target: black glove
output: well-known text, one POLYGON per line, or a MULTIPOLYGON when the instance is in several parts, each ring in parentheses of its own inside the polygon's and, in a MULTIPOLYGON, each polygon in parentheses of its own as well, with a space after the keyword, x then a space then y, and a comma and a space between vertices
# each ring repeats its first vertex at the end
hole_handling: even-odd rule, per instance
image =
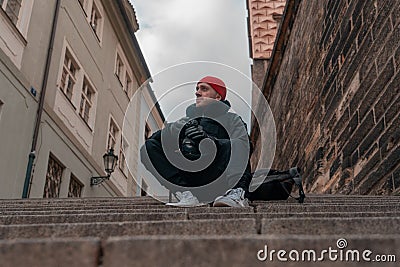
POLYGON ((185 157, 190 160, 195 160, 199 159, 201 155, 197 144, 192 140, 188 138, 184 138, 184 139, 181 146, 181 151, 184 156, 185 157))
POLYGON ((198 125, 194 125, 189 127, 185 130, 185 137, 186 137, 192 140, 196 143, 198 144, 202 140, 206 138, 214 139, 211 137, 204 131, 202 126, 198 125))

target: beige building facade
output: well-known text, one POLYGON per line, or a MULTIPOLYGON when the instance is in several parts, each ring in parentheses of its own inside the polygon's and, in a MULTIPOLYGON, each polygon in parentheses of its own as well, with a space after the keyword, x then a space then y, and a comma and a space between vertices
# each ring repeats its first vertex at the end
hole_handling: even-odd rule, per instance
POLYGON ((127 164, 127 159, 137 163, 139 143, 147 128, 147 133, 160 129, 164 120, 159 106, 151 115, 152 124, 144 120, 142 110, 156 102, 150 87, 139 91, 140 85, 150 78, 150 73, 134 34, 138 27, 134 9, 127 0, 108 1, 94 0, 60 0, 54 1, 26 0, 3 0, 1 12, 1 47, 0 134, 2 145, 9 153, 0 154, 3 172, 0 181, 7 186, 0 190, 0 198, 17 198, 21 196, 27 176, 30 181, 28 197, 131 196, 139 194, 138 171, 132 164, 127 164), (97 186, 90 186, 90 178, 94 176, 104 176, 103 156, 111 147, 119 159, 110 179, 97 186), (31 145, 35 130, 36 111, 40 105, 42 92, 44 92, 43 110, 37 129, 36 145, 31 145), (128 106, 133 106, 138 112, 125 118, 128 106), (28 154, 35 155, 31 171, 28 165, 28 154), (130 124, 132 130, 126 131, 123 124, 130 124))

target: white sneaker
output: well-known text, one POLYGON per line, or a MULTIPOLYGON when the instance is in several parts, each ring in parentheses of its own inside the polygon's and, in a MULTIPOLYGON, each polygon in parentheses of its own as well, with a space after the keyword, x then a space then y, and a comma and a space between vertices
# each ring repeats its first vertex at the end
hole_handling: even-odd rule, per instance
POLYGON ((245 193, 245 191, 241 188, 237 188, 235 189, 231 189, 226 192, 224 196, 220 196, 216 198, 213 204, 214 207, 249 207, 248 200, 244 197, 245 193))
POLYGON ((176 192, 175 195, 179 202, 167 203, 165 204, 169 206, 184 207, 195 207, 204 205, 204 204, 199 202, 197 198, 189 191, 185 191, 183 192, 176 192))

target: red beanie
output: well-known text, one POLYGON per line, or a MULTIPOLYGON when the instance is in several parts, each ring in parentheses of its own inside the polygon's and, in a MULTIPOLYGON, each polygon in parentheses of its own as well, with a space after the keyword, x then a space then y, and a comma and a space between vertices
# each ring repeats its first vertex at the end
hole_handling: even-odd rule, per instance
POLYGON ((210 85, 222 98, 221 100, 224 100, 226 96, 226 87, 224 83, 221 79, 211 76, 207 76, 203 78, 196 84, 202 83, 206 83, 210 85))

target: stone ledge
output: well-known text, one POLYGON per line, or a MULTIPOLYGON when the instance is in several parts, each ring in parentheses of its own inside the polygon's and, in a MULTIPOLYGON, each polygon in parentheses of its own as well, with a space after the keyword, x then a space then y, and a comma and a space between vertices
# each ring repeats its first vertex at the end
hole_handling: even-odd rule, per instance
MULTIPOLYGON (((269 250, 277 250, 284 249, 288 251, 295 249, 300 251, 314 249, 319 253, 322 249, 337 248, 336 242, 341 236, 328 236, 316 237, 291 235, 282 237, 270 236, 242 236, 236 237, 232 236, 214 237, 143 237, 111 238, 107 240, 104 246, 104 266, 130 266, 134 262, 136 266, 190 266, 194 264, 200 266, 310 266, 310 262, 279 262, 275 253, 275 261, 259 261, 256 254, 267 245, 269 250)), ((372 236, 366 237, 353 235, 346 237, 349 249, 357 249, 361 251, 368 249, 372 250, 375 254, 394 254, 398 253, 397 249, 400 245, 400 236, 372 236)), ((370 262, 334 262, 326 260, 317 263, 317 266, 375 266, 370 262)), ((383 266, 396 266, 394 262, 383 266)))
POLYGON ((272 234, 283 235, 287 234, 302 235, 330 235, 328 234, 336 235, 340 234, 345 235, 350 235, 355 234, 367 236, 373 234, 400 235, 400 217, 375 217, 341 218, 335 217, 333 218, 295 218, 273 219, 262 219, 261 224, 261 234, 272 234))
POLYGON ((111 236, 140 235, 195 235, 200 233, 204 235, 250 234, 254 234, 257 232, 255 219, 225 219, 223 220, 200 220, 190 221, 186 220, 133 222, 107 222, 85 223, 50 224, 12 225, 0 226, 0 239, 55 237, 93 237, 106 238, 111 236))
POLYGON ((56 266, 60 267, 81 266, 98 266, 98 262, 100 255, 100 239, 94 238, 77 238, 73 239, 45 239, 23 240, 16 240, 0 241, 0 265, 3 267, 9 267, 24 266, 37 267, 56 266))

